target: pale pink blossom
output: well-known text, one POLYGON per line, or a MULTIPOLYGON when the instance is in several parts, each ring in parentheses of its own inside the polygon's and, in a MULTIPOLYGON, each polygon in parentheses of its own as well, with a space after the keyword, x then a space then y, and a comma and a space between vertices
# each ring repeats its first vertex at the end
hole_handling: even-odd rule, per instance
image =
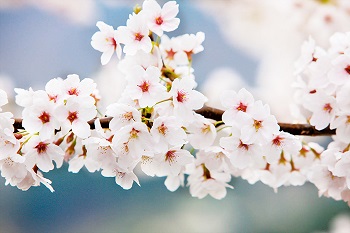
POLYGON ((173 176, 169 175, 164 182, 165 185, 169 191, 173 192, 177 190, 180 186, 184 186, 184 174, 182 173, 177 174, 179 175, 173 176))
POLYGON ((189 133, 188 138, 191 145, 196 149, 204 149, 213 145, 215 138, 216 140, 217 133, 216 129, 213 123, 209 120, 198 114, 195 114, 195 116, 194 120, 187 128, 187 129, 189 133))
POLYGON ((37 136, 32 136, 29 141, 25 144, 23 148, 26 160, 25 161, 26 166, 33 168, 35 164, 41 171, 47 172, 54 169, 54 165, 53 165, 52 161, 55 161, 57 168, 62 167, 64 152, 61 148, 54 144, 49 140, 42 140, 37 136))
POLYGON ((302 147, 301 141, 295 136, 285 132, 280 132, 276 134, 275 133, 271 141, 267 144, 265 148, 266 161, 271 164, 273 164, 277 163, 281 155, 282 151, 287 160, 290 160, 292 155, 298 154, 302 147))
POLYGON ((107 64, 110 60, 115 51, 119 59, 121 58, 122 49, 119 43, 118 35, 112 26, 108 25, 101 21, 97 21, 96 25, 100 30, 93 35, 91 39, 91 44, 93 48, 101 52, 102 52, 101 59, 101 64, 103 65, 107 64))
POLYGON ((308 96, 308 97, 304 102, 304 106, 312 112, 312 115, 310 119, 310 124, 315 126, 315 128, 319 130, 323 129, 328 126, 330 122, 334 119, 336 110, 336 101, 334 97, 330 96, 325 93, 321 91, 319 91, 316 93, 308 96))
POLYGON ((275 117, 275 116, 271 115, 269 106, 265 104, 265 105, 260 101, 256 101, 252 110, 249 114, 245 112, 240 111, 236 114, 235 121, 235 125, 240 128, 241 134, 241 140, 245 143, 251 143, 255 142, 264 143, 272 139, 273 134, 276 134, 279 130, 279 126, 275 117))
POLYGON ((173 147, 171 148, 170 148, 165 152, 158 154, 154 155, 154 160, 157 160, 157 165, 155 174, 160 177, 165 176, 171 175, 172 176, 176 176, 180 174, 180 173, 186 165, 192 163, 194 159, 192 155, 186 150, 180 149, 180 147, 173 147))
POLYGON ((124 189, 128 190, 128 189, 132 188, 133 182, 137 183, 140 186, 138 178, 134 173, 133 171, 126 169, 121 168, 118 164, 115 163, 104 169, 101 173, 103 176, 108 177, 115 177, 115 182, 119 185, 124 189))
POLYGON ((32 105, 34 92, 32 88, 30 88, 27 90, 19 88, 15 88, 14 90, 17 94, 15 98, 16 104, 23 107, 31 106, 32 105))
POLYGON ((85 100, 82 100, 81 103, 83 105, 88 106, 92 104, 96 104, 94 99, 91 95, 93 94, 96 89, 96 84, 92 79, 88 78, 81 80, 77 74, 69 74, 65 80, 63 80, 62 87, 64 95, 65 100, 66 99, 73 96, 74 97, 85 97, 85 100))
POLYGON ((148 36, 149 30, 145 23, 145 19, 143 14, 134 14, 129 16, 129 18, 127 21, 126 26, 121 26, 117 28, 120 43, 124 44, 123 52, 127 55, 135 55, 138 50, 142 50, 147 53, 151 52, 153 46, 150 37, 148 36))
POLYGON ((190 79, 182 78, 184 79, 175 79, 172 84, 172 89, 171 87, 170 93, 172 96, 174 108, 174 114, 184 121, 189 121, 189 122, 193 120, 193 111, 201 108, 208 99, 201 93, 193 89, 195 83, 190 79))
POLYGON ((64 98, 63 87, 63 85, 64 81, 60 78, 55 78, 48 81, 45 86, 45 90, 50 100, 51 101, 55 103, 60 103, 62 102, 62 98, 64 98))
POLYGON ((135 108, 131 106, 124 104, 119 103, 115 103, 108 106, 107 107, 106 115, 109 116, 113 117, 110 122, 109 125, 110 130, 115 133, 115 132, 119 130, 123 127, 127 125, 131 124, 135 122, 141 122, 141 115, 139 111, 135 108))
POLYGON ((228 137, 222 137, 220 140, 220 146, 223 147, 224 151, 223 151, 230 159, 232 165, 237 168, 242 169, 249 167, 256 163, 261 163, 263 160, 263 153, 262 153, 260 145, 256 143, 246 143, 239 137, 237 137, 234 133, 232 136, 228 137))
POLYGON ((154 148, 158 151, 163 151, 167 150, 168 146, 168 145, 175 146, 182 146, 186 141, 187 136, 181 124, 177 119, 176 117, 172 116, 166 117, 168 116, 163 116, 156 118, 153 123, 153 125, 150 131, 151 134, 156 144, 156 148, 154 148))
POLYGON ((130 96, 133 100, 137 100, 141 108, 147 107, 151 107, 158 102, 166 99, 170 97, 166 90, 165 86, 159 83, 159 78, 161 74, 160 70, 156 67, 152 66, 148 67, 146 70, 139 66, 134 66, 132 71, 130 71, 126 77, 128 84, 126 88, 124 93, 130 96))
POLYGON ((170 1, 165 3, 161 9, 160 5, 156 1, 152 0, 145 0, 142 6, 142 14, 145 14, 145 18, 146 18, 149 29, 159 36, 163 36, 163 31, 168 32, 173 31, 178 28, 179 23, 181 19, 175 18, 179 11, 178 6, 175 1, 170 1))
POLYGON ((226 108, 226 111, 223 113, 222 118, 226 125, 228 125, 233 126, 235 121, 235 117, 239 111, 244 112, 250 113, 251 112, 254 105, 254 98, 251 93, 246 90, 247 89, 242 88, 237 94, 235 91, 224 91, 221 96, 221 101, 222 105, 226 108))
POLYGON ((142 50, 138 50, 135 55, 126 55, 118 64, 118 68, 120 71, 126 75, 133 71, 134 66, 140 66, 146 70, 148 67, 152 66, 157 67, 161 69, 163 65, 163 63, 160 52, 158 47, 154 46, 151 52, 147 53, 142 50))
POLYGON ((350 80, 350 56, 343 54, 345 55, 341 55, 335 59, 332 63, 333 64, 333 68, 329 71, 328 76, 330 81, 338 85, 340 85, 344 84, 350 80))
POLYGON ((81 98, 75 97, 74 99, 73 97, 68 99, 66 105, 63 105, 56 108, 55 114, 61 123, 61 129, 65 134, 71 129, 78 137, 82 138, 86 138, 91 135, 90 126, 87 122, 92 119, 96 116, 97 111, 95 106, 93 105, 89 107, 83 107, 84 103, 80 103, 81 98))
POLYGON ((50 139, 54 135, 55 131, 59 129, 60 127, 59 121, 56 119, 55 112, 55 107, 54 103, 49 100, 47 95, 44 91, 44 95, 40 102, 24 109, 22 113, 23 119, 22 123, 24 128, 30 133, 38 133, 42 140, 50 139))
POLYGON ((190 187, 190 193, 193 197, 197 197, 201 199, 208 195, 208 194, 214 198, 219 200, 225 197, 227 193, 226 188, 234 188, 227 183, 231 180, 231 175, 227 173, 220 172, 214 171, 210 171, 203 165, 199 165, 193 169, 188 178, 188 184, 190 187))
POLYGON ((127 125, 123 127, 118 131, 115 134, 112 140, 112 148, 118 156, 118 163, 121 167, 125 168, 132 167, 141 160, 142 155, 147 155, 147 151, 151 151, 153 146, 153 141, 147 127, 144 123, 138 122, 134 122, 133 124, 127 125))

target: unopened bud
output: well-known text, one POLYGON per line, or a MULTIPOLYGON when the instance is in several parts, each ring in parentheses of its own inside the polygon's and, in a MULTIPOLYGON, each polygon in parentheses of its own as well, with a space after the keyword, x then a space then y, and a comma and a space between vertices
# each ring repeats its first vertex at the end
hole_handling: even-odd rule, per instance
POLYGON ((137 3, 133 9, 134 13, 137 14, 142 10, 142 7, 138 4, 137 3))

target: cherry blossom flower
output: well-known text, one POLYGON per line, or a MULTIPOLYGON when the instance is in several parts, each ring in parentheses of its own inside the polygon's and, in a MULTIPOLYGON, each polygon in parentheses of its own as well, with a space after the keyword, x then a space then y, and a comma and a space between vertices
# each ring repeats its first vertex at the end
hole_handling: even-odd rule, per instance
POLYGON ((205 168, 206 167, 210 170, 222 171, 226 172, 230 172, 232 168, 232 165, 230 161, 228 156, 224 153, 224 149, 220 147, 216 147, 214 148, 213 147, 203 150, 199 150, 196 154, 197 162, 198 160, 205 164, 205 168))
MULTIPOLYGON (((205 34, 202 32, 198 32, 195 34, 185 34, 178 37, 179 42, 178 42, 180 46, 179 50, 186 54, 188 60, 181 64, 185 64, 192 60, 192 55, 195 54, 196 54, 204 50, 204 48, 202 45, 202 44, 205 39, 205 34)), ((177 55, 180 56, 182 55, 177 55)))
POLYGON ((70 76, 69 74, 62 84, 63 86, 62 88, 65 95, 65 99, 74 96, 83 97, 87 98, 80 104, 86 105, 84 106, 88 105, 95 104, 95 101, 91 95, 93 94, 96 88, 96 84, 92 79, 88 78, 86 78, 80 81, 79 75, 75 74, 71 74, 70 76))
MULTIPOLYGON (((0 160, 1 176, 5 178, 6 180, 5 185, 17 186, 26 177, 28 172, 27 169, 26 165, 24 163, 16 162, 10 157, 8 157, 0 160)), ((26 189, 21 188, 23 189, 21 190, 27 190, 31 185, 26 189)))
POLYGON ((184 78, 185 79, 176 79, 172 84, 171 89, 169 93, 173 96, 174 113, 176 117, 177 115, 181 119, 189 122, 193 120, 193 110, 200 109, 207 100, 207 99, 204 95, 197 91, 192 89, 195 84, 192 80, 184 78))
POLYGON ((176 117, 172 116, 166 117, 168 116, 163 116, 156 118, 153 123, 153 125, 150 131, 151 134, 156 144, 157 145, 155 149, 158 151, 165 151, 168 149, 168 145, 175 146, 181 146, 186 143, 186 139, 187 137, 185 132, 182 127, 181 123, 179 121, 178 122, 176 117))
POLYGON ((345 177, 346 179, 347 188, 350 189, 350 174, 349 170, 350 164, 350 151, 348 151, 344 153, 341 153, 340 158, 335 164, 333 174, 336 176, 341 177, 345 177))
POLYGON ((26 90, 19 88, 15 88, 14 90, 17 94, 15 98, 16 104, 23 107, 31 106, 32 105, 34 92, 32 88, 30 88, 27 90, 26 90))
POLYGON ((69 166, 68 171, 75 173, 79 172, 79 171, 84 165, 89 172, 94 172, 102 168, 102 169, 108 166, 116 161, 116 155, 112 149, 111 136, 111 132, 105 133, 101 126, 99 119, 97 118, 94 123, 95 125, 95 135, 83 140, 82 143, 84 149, 82 154, 76 156, 69 161, 69 166))
POLYGON ((145 19, 142 13, 135 15, 137 14, 130 15, 126 26, 121 26, 117 28, 120 43, 124 44, 123 50, 125 54, 130 55, 135 55, 138 50, 142 50, 147 53, 151 52, 152 48, 152 43, 150 37, 148 36, 149 32, 148 28, 144 22, 145 19))
POLYGON ((224 149, 224 153, 229 157, 231 162, 234 167, 241 169, 243 169, 253 165, 255 163, 264 161, 263 160, 261 148, 259 144, 253 143, 246 143, 239 137, 237 137, 233 132, 233 135, 229 137, 222 137, 220 140, 220 144, 224 149))
POLYGON ((60 78, 55 78, 50 80, 49 80, 45 86, 45 90, 50 100, 54 102, 55 103, 61 103, 63 98, 65 97, 62 88, 63 90, 63 85, 64 81, 60 78))
POLYGON ((165 153, 157 154, 154 156, 154 160, 157 160, 157 165, 155 174, 158 176, 169 176, 167 175, 176 176, 180 174, 180 173, 186 165, 192 163, 194 158, 193 157, 187 150, 180 149, 180 147, 173 147, 168 149, 165 153))
POLYGON ((115 51, 119 59, 121 58, 122 49, 119 43, 118 34, 114 29, 113 27, 101 21, 97 21, 96 25, 100 30, 101 31, 95 33, 92 37, 91 40, 91 44, 93 48, 101 52, 102 52, 101 59, 101 64, 103 65, 107 64, 110 60, 114 52, 115 51))
POLYGON ((237 93, 233 91, 226 91, 222 93, 221 98, 221 102, 224 107, 228 109, 223 113, 222 118, 226 125, 228 125, 233 126, 235 121, 235 117, 238 112, 240 111, 249 113, 251 112, 254 105, 254 98, 251 93, 246 90, 246 89, 243 88, 237 93))
POLYGON ((146 125, 140 122, 134 122, 133 124, 127 125, 123 127, 118 131, 115 134, 112 140, 112 148, 118 156, 118 163, 121 167, 125 168, 132 167, 139 162, 143 155, 147 155, 147 151, 152 151, 153 141, 151 136, 146 125))
POLYGON ((115 132, 119 130, 123 127, 127 125, 131 124, 135 122, 141 122, 141 115, 139 111, 133 107, 132 107, 128 105, 117 103, 115 103, 108 106, 107 107, 106 115, 109 116, 113 117, 109 124, 109 127, 111 131, 115 133, 115 132))
POLYGON ((343 54, 345 55, 341 55, 334 60, 333 63, 333 68, 329 71, 328 76, 331 82, 340 85, 344 84, 350 80, 350 56, 343 54))
POLYGON ((336 200, 341 200, 341 194, 342 190, 344 190, 346 183, 346 179, 343 177, 337 177, 333 175, 331 171, 328 170, 327 166, 323 165, 318 165, 313 168, 312 172, 309 173, 309 175, 308 179, 318 188, 319 192, 319 196, 323 195, 327 197, 331 197, 336 200))
POLYGON ((14 162, 18 163, 22 163, 25 161, 25 157, 19 154, 18 151, 20 148, 20 142, 14 138, 13 134, 4 134, 5 132, 4 133, 0 133, 0 160, 9 159, 14 162), (12 136, 13 138, 9 137, 12 136))
POLYGON ((127 75, 132 72, 135 66, 140 66, 146 70, 148 67, 152 66, 157 67, 162 70, 163 63, 160 52, 158 47, 154 46, 151 52, 147 53, 142 50, 138 50, 135 55, 126 55, 118 64, 118 69, 126 75, 127 75))
POLYGON ((173 31, 178 28, 181 19, 175 18, 179 11, 178 6, 175 1, 166 2, 162 8, 160 6, 156 1, 152 0, 147 0, 143 2, 142 9, 142 13, 144 14, 147 21, 147 25, 149 29, 159 36, 162 36, 164 31, 168 32, 173 31))
POLYGON ((148 176, 154 177, 156 174, 159 162, 154 159, 154 155, 153 154, 151 155, 143 155, 141 158, 140 165, 141 163, 141 170, 148 176))
POLYGON ((219 200, 225 197, 227 192, 225 187, 234 188, 227 184, 231 179, 230 174, 226 173, 219 172, 213 171, 209 171, 204 165, 200 165, 195 168, 193 172, 189 175, 188 180, 188 184, 190 187, 190 192, 193 197, 198 197, 200 200, 209 194, 214 198, 219 200))
POLYGON ((164 34, 161 38, 161 43, 159 46, 162 56, 163 60, 165 64, 171 67, 175 67, 184 62, 180 62, 186 60, 185 65, 187 62, 187 55, 183 53, 179 55, 177 55, 177 51, 181 51, 180 48, 179 41, 176 36, 171 38, 171 39, 166 35, 164 34))
POLYGON ((54 103, 50 101, 45 91, 41 95, 41 101, 31 106, 24 109, 22 113, 23 117, 23 127, 30 133, 34 133, 38 132, 42 140, 50 139, 54 135, 55 131, 61 127, 58 121, 55 116, 55 107, 54 103))
POLYGON ((128 80, 128 84, 125 91, 125 94, 129 95, 133 100, 137 100, 141 108, 147 107, 151 107, 160 101, 167 99, 169 96, 166 89, 163 85, 159 83, 159 78, 161 74, 159 69, 157 67, 151 66, 145 70, 140 66, 135 66, 132 71, 127 75, 126 79, 128 80))
POLYGON ((42 140, 37 136, 32 136, 29 141, 25 144, 23 149, 25 154, 26 159, 25 162, 26 166, 31 167, 37 166, 41 171, 47 172, 54 169, 54 165, 53 165, 52 161, 55 161, 57 169, 62 166, 64 153, 62 149, 56 145, 51 143, 50 140, 42 140))
POLYGON ((96 106, 86 107, 82 106, 82 102, 79 102, 80 98, 71 98, 67 100, 66 105, 57 107, 55 113, 58 119, 61 123, 61 128, 62 132, 67 133, 72 128, 73 133, 82 138, 86 138, 91 135, 90 129, 90 125, 89 127, 88 121, 92 119, 96 116, 96 106))
POLYGON ((268 105, 263 105, 261 101, 256 101, 252 110, 250 114, 240 111, 237 114, 235 118, 235 124, 240 127, 241 133, 241 138, 244 143, 261 142, 266 142, 266 140, 272 139, 272 135, 277 133, 279 130, 279 126, 275 117, 270 114, 270 109, 268 105))
POLYGON ((104 169, 101 173, 103 176, 108 177, 115 177, 115 179, 116 183, 122 187, 122 188, 127 190, 131 188, 133 184, 133 182, 136 182, 140 187, 139 181, 137 177, 134 173, 135 172, 119 167, 117 163, 113 164, 109 167, 104 169))
POLYGON ((200 115, 196 114, 195 116, 195 120, 187 127, 187 129, 189 133, 188 137, 189 141, 194 148, 197 149, 204 149, 211 146, 213 143, 215 139, 217 134, 216 129, 213 123, 209 120, 200 115))
POLYGON ((266 161, 270 164, 277 163, 281 155, 281 154, 283 150, 284 156, 288 156, 287 160, 290 160, 292 155, 298 154, 301 149, 302 149, 302 145, 298 138, 288 133, 283 132, 279 132, 279 133, 274 135, 271 141, 266 146, 266 161))
POLYGON ((168 190, 172 192, 176 191, 180 186, 184 186, 184 174, 182 173, 178 174, 180 175, 174 176, 170 176, 172 175, 167 176, 167 177, 164 183, 168 190))
POLYGON ((329 40, 331 45, 330 49, 329 47, 329 52, 333 54, 343 54, 350 49, 350 32, 343 33, 337 32, 331 36, 329 40))
POLYGON ((310 119, 310 124, 314 125, 316 129, 320 130, 323 129, 328 126, 330 122, 334 119, 336 110, 336 101, 334 97, 330 96, 325 93, 321 91, 318 91, 318 92, 314 94, 309 96, 309 98, 305 100, 304 105, 305 106, 311 111, 312 111, 312 115, 310 119))

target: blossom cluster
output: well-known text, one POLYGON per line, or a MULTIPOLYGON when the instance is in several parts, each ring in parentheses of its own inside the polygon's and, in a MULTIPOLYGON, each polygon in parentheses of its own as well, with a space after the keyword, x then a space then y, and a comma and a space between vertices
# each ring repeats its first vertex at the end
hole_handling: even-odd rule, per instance
MULTIPOLYGON (((64 80, 59 78, 50 80, 46 85, 44 90, 32 91, 34 90, 14 89, 17 93, 16 99, 16 103, 24 108, 22 113, 23 117, 22 125, 25 130, 22 130, 14 133, 12 114, 6 112, 2 113, 1 122, 1 143, 0 152, 1 175, 6 178, 6 182, 23 190, 43 183, 53 191, 50 185, 51 182, 43 177, 41 172, 47 172, 54 169, 53 160, 58 168, 62 166, 64 158, 72 154, 72 146, 75 142, 77 137, 82 138, 86 138, 90 136, 90 125, 87 123, 97 115, 96 104, 98 100, 98 94, 96 87, 92 79, 85 79, 81 81, 78 75, 70 75, 64 80), (68 146, 65 151, 60 146, 64 140, 68 146)), ((7 96, 3 95, 2 98, 3 104, 7 103, 7 96)))
MULTIPOLYGON (((44 173, 61 167, 64 161, 68 163, 68 171, 76 173, 85 167, 89 172, 99 171, 105 177, 113 177, 116 183, 125 189, 130 189, 135 183, 140 185, 139 177, 142 173, 148 176, 165 177, 165 186, 172 192, 185 185, 185 178, 192 196, 202 198, 209 195, 219 200, 226 196, 227 188, 234 188, 229 184, 232 176, 241 177, 252 184, 260 181, 276 190, 281 186, 301 185, 309 180, 316 184, 322 194, 349 201, 350 188, 349 163, 349 101, 346 96, 349 91, 349 78, 345 75, 328 80, 329 73, 340 73, 341 68, 348 73, 349 65, 345 66, 344 56, 349 56, 349 35, 338 35, 331 50, 318 55, 320 50, 307 44, 304 49, 305 53, 299 64, 299 91, 304 109, 308 114, 310 123, 320 130, 330 123, 332 128, 337 128, 337 135, 326 151, 316 143, 303 143, 300 138, 281 130, 275 116, 270 113, 270 107, 259 100, 255 100, 251 93, 244 88, 237 92, 227 91, 222 93, 221 102, 225 109, 221 121, 207 118, 195 112, 204 106, 207 98, 195 89, 197 85, 192 64, 193 55, 203 51, 204 33, 188 34, 170 38, 163 33, 173 31, 179 26, 180 21, 177 17, 180 8, 176 2, 170 1, 161 6, 154 0, 145 0, 142 7, 136 7, 124 26, 120 26, 116 29, 100 20, 96 25, 100 29, 91 38, 92 47, 101 52, 101 65, 107 64, 115 53, 119 60, 118 67, 124 75, 127 84, 120 99, 107 106, 105 110, 98 110, 100 97, 96 85, 92 79, 86 78, 81 80, 77 74, 68 75, 66 79, 56 78, 49 81, 42 91, 16 89, 16 103, 22 107, 22 129, 14 129, 13 114, 0 110, 0 169, 6 183, 24 190, 42 183, 52 191, 51 181, 43 177, 44 173), (323 171, 331 175, 331 180, 322 178, 323 171), (309 75, 310 71, 315 72, 315 78, 309 75), (339 178, 336 184, 332 183, 335 177, 339 178), (324 65, 328 60, 329 66, 324 65)), ((0 107, 7 103, 6 93, 0 91, 0 107)))
POLYGON ((319 194, 331 197, 337 200, 343 199, 348 202, 350 201, 349 189, 350 187, 350 179, 349 175, 350 165, 348 159, 350 152, 350 100, 349 96, 350 90, 350 32, 345 33, 335 33, 330 39, 330 47, 326 50, 316 45, 315 41, 311 37, 302 45, 302 53, 299 59, 296 63, 296 68, 297 80, 295 84, 297 90, 295 94, 295 99, 300 107, 300 114, 312 125, 319 130, 329 127, 336 130, 336 135, 332 137, 334 141, 329 144, 327 149, 321 155, 321 163, 314 167, 310 179, 319 189, 319 194))

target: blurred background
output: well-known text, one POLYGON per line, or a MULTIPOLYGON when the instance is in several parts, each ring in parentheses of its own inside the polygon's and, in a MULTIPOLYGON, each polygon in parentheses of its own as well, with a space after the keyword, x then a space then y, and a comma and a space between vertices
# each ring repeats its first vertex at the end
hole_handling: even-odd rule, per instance
MULTIPOLYGON (((127 192, 115 183, 114 178, 104 178, 98 173, 91 174, 86 169, 77 174, 68 173, 67 165, 44 175, 53 181, 54 193, 41 186, 23 192, 14 187, 4 185, 5 180, 0 177, 0 233, 45 232, 233 232, 343 232, 350 232, 350 212, 347 204, 318 196, 316 188, 310 184, 299 187, 281 187, 276 194, 271 188, 260 183, 251 185, 239 178, 234 178, 231 182, 235 189, 229 190, 225 199, 219 201, 206 196, 202 201, 191 197, 187 188, 181 188, 172 194, 163 184, 165 178, 140 177, 141 187, 135 186, 127 192)), ((311 34, 319 45, 327 47, 328 37, 336 31, 350 31, 350 1, 346 0, 200 0, 179 0, 181 25, 178 30, 167 35, 172 36, 203 31, 206 35, 203 52, 194 57, 193 65, 198 86, 209 98, 212 107, 220 107, 219 94, 224 89, 239 90, 242 86, 253 92, 255 97, 267 102, 279 121, 293 121, 289 107, 293 102, 293 91, 292 87, 294 62, 299 56, 301 43, 311 34)), ((91 36, 97 31, 96 22, 101 20, 115 28, 125 23, 135 4, 143 1, 124 0, 0 0, 0 88, 6 90, 10 98, 14 98, 13 87, 40 89, 52 78, 59 77, 65 78, 68 74, 77 73, 82 78, 90 77, 96 80, 106 105, 116 100, 123 88, 123 80, 114 59, 104 68, 100 63, 100 52, 94 50, 90 45, 91 36)), ((8 105, 8 109, 16 112, 16 116, 20 118, 20 111, 8 105)))

